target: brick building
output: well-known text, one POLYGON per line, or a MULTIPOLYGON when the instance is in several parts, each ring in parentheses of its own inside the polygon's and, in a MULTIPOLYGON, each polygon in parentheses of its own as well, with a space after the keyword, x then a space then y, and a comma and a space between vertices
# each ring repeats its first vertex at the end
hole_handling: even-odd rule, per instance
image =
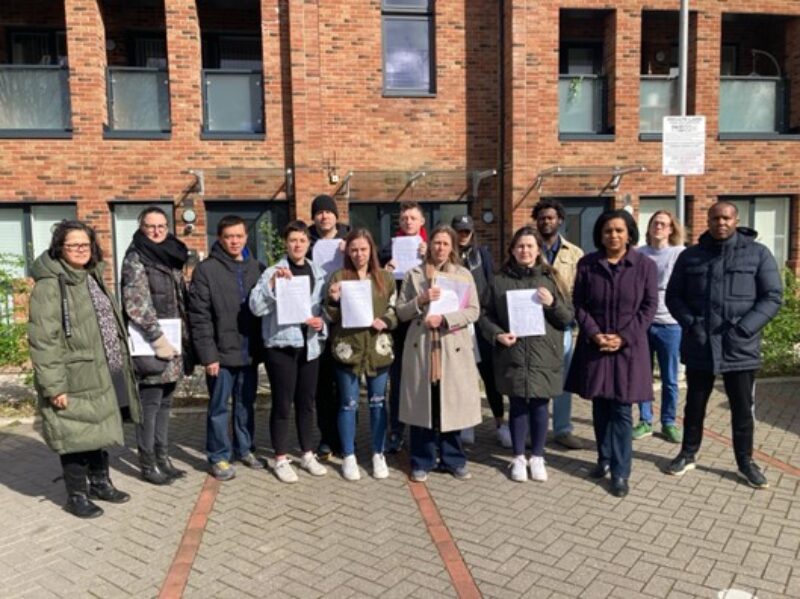
MULTIPOLYGON (((35 256, 47 246, 51 224, 69 215, 89 221, 98 231, 105 250, 117 265, 129 242, 139 210, 150 203, 162 204, 174 219, 176 233, 201 255, 207 251, 218 218, 233 211, 249 219, 253 249, 263 256, 264 221, 279 226, 291 217, 308 218, 311 199, 320 192, 336 196, 343 219, 370 227, 382 241, 391 236, 400 199, 422 201, 430 223, 470 210, 497 255, 514 228, 528 221, 531 207, 540 197, 560 197, 568 208, 568 236, 587 246, 594 217, 607 206, 630 206, 642 220, 659 207, 675 207, 675 178, 661 176, 661 116, 675 112, 679 0, 556 1, 439 0, 0 0, 0 251, 35 256)), ((687 223, 693 240, 704 228, 707 205, 720 198, 736 200, 743 221, 756 227, 779 260, 800 271, 800 187, 795 176, 800 159, 800 8, 796 0, 691 0, 688 112, 707 116, 706 175, 687 179, 687 223)))

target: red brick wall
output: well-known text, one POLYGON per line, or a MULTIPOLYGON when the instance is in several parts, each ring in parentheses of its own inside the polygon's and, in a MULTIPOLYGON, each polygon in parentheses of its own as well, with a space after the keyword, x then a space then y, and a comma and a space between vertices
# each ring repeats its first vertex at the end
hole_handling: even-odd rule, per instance
MULTIPOLYGON (((615 166, 644 165, 646 173, 626 176, 614 199, 615 205, 622 206, 624 196, 629 193, 636 210, 640 196, 674 196, 675 179, 661 175, 661 143, 639 141, 638 120, 638 76, 641 66, 642 10, 675 10, 677 3, 671 0, 619 0, 611 4, 598 0, 576 0, 567 6, 571 9, 615 9, 616 32, 615 65, 616 100, 615 137, 612 142, 559 142, 557 132, 558 15, 550 2, 512 4, 513 35, 506 47, 513 57, 507 76, 507 85, 512 94, 513 113, 507 122, 511 144, 511 172, 506 185, 505 206, 514 215, 508 230, 528 221, 531 207, 541 196, 596 196, 610 177, 546 179, 540 194, 530 188, 538 172, 554 166, 615 166)), ((691 7, 693 11, 690 60, 695 63, 694 105, 696 113, 707 115, 706 176, 687 178, 686 193, 695 200, 689 204, 688 219, 694 240, 705 228, 705 211, 718 197, 730 194, 776 194, 797 196, 798 188, 795 165, 800 163, 800 144, 796 141, 718 141, 719 72, 722 35, 722 13, 759 13, 800 16, 800 6, 795 0, 764 0, 755 5, 747 0, 695 0, 691 7)), ((792 235, 791 264, 797 269, 800 265, 800 237, 794 228, 792 235)), ((787 31, 787 58, 798 55, 797 42, 790 42, 787 31)), ((792 205, 792 223, 798 223, 798 203, 792 205)))

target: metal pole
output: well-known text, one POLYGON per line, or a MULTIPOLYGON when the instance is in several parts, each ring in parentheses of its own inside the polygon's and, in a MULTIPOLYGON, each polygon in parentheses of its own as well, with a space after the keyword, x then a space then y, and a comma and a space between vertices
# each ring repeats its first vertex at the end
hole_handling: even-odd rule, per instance
MULTIPOLYGON (((688 55, 689 6, 688 6, 689 0, 680 0, 679 33, 679 77, 678 82, 679 92, 679 104, 680 116, 686 116, 687 112, 688 55)), ((685 176, 679 175, 676 179, 677 219, 680 224, 685 226, 685 176)))

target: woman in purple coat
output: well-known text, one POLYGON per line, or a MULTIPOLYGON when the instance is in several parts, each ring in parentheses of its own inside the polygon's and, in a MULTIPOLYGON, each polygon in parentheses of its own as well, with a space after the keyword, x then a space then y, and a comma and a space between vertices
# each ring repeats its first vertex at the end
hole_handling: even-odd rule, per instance
POLYGON ((618 497, 627 496, 632 454, 632 404, 653 401, 652 378, 647 332, 658 306, 657 269, 654 262, 634 249, 640 237, 633 216, 623 210, 613 210, 601 214, 594 226, 593 239, 598 251, 587 255, 579 261, 573 295, 573 301, 580 335, 564 389, 593 401, 593 421, 598 453, 598 464, 589 476, 602 478, 611 471, 611 493, 618 497))

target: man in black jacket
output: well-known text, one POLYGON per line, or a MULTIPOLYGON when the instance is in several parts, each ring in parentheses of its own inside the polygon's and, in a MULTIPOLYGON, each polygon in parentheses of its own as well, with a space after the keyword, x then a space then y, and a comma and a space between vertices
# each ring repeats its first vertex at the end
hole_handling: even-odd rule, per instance
MULTIPOLYGON (((339 404, 338 393, 335 381, 335 366, 330 347, 330 341, 326 340, 325 346, 320 357, 315 404, 320 440, 317 450, 317 457, 323 461, 330 459, 331 454, 341 454, 341 445, 337 423, 339 404)), ((330 195, 320 194, 313 199, 311 209, 313 223, 309 226, 310 242, 307 257, 313 260, 313 248, 317 241, 323 239, 339 239, 343 249, 344 239, 350 231, 350 226, 338 222, 338 208, 334 199, 330 195)))
POLYGON ((762 329, 777 313, 782 303, 782 282, 776 262, 768 248, 755 241, 757 234, 753 229, 738 226, 738 211, 734 204, 720 200, 708 211, 708 230, 701 236, 698 244, 680 254, 666 290, 666 306, 682 328, 681 359, 687 366, 687 391, 684 422, 684 435, 681 452, 669 465, 667 473, 678 476, 695 467, 695 456, 701 445, 705 412, 716 374, 722 375, 732 415, 733 444, 739 475, 755 488, 766 488, 769 482, 752 459, 754 420, 754 377, 761 363, 760 343, 762 329))
POLYGON ((220 220, 217 229, 218 240, 213 246, 209 257, 196 267, 192 277, 189 314, 193 343, 199 361, 205 367, 209 398, 206 449, 213 477, 223 481, 230 480, 235 476, 235 469, 230 463, 232 457, 253 468, 259 468, 263 465, 254 457, 254 408, 257 386, 257 367, 261 344, 259 319, 250 312, 248 301, 250 291, 257 283, 264 266, 245 253, 247 238, 245 221, 238 216, 228 215, 220 220), (232 445, 228 433, 228 398, 233 396, 233 426, 234 436, 232 445))

